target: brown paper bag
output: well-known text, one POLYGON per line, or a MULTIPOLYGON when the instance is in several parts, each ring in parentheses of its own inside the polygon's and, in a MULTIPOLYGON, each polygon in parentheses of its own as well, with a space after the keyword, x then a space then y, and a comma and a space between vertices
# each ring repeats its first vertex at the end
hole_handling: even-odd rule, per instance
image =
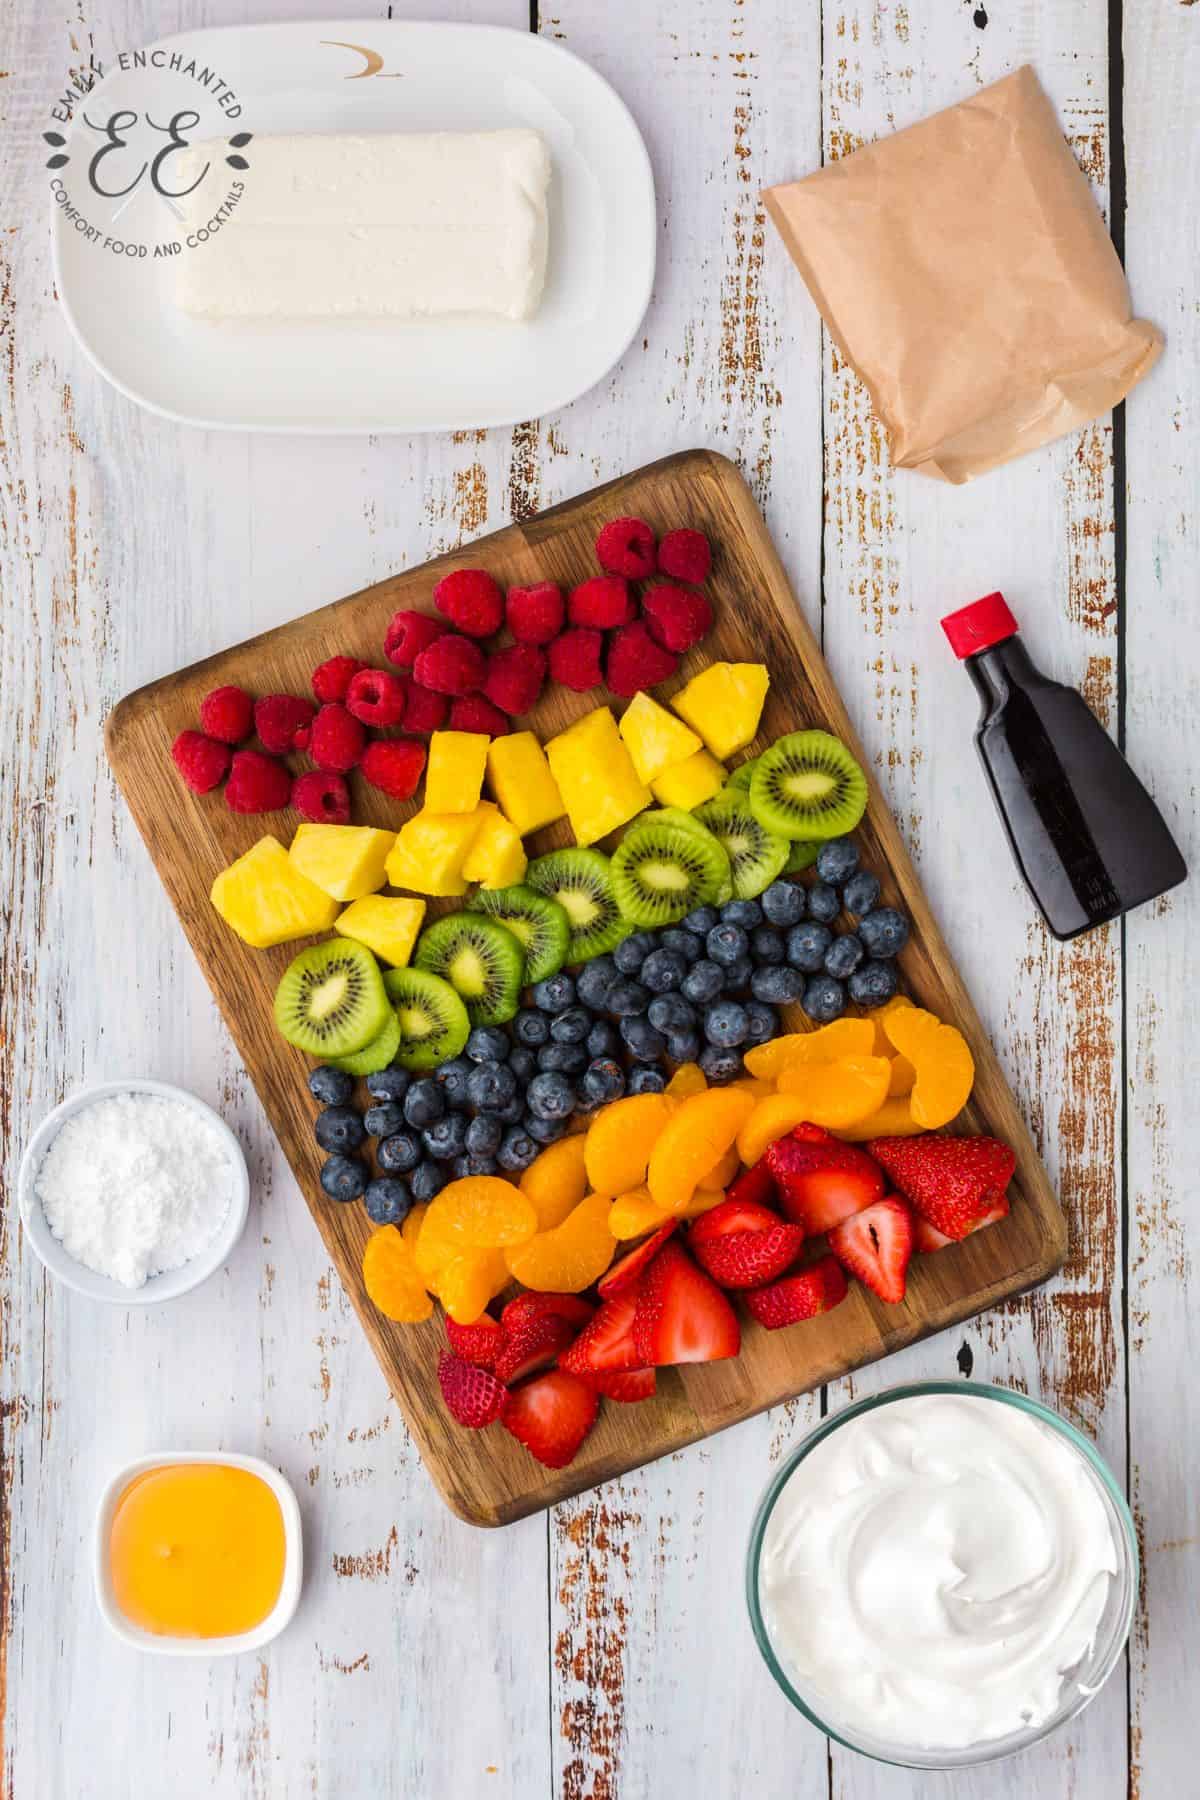
POLYGON ((1032 69, 1026 66, 966 101, 827 166, 804 180, 768 189, 763 198, 838 347, 864 380, 888 435, 893 462, 959 484, 1106 413, 1150 369, 1162 347, 1156 327, 1133 317, 1124 274, 1084 178, 1032 69))

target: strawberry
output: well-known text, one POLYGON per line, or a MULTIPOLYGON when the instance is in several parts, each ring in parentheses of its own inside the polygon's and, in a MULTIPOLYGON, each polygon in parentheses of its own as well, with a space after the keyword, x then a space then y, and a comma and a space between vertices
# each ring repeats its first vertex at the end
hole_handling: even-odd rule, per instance
POLYGON ((586 1382, 560 1368, 541 1373, 507 1394, 500 1416, 503 1424, 542 1464, 553 1469, 570 1464, 594 1423, 599 1407, 599 1394, 586 1382))
POLYGON ((559 1366, 575 1374, 589 1374, 594 1372, 627 1371, 644 1365, 646 1358, 635 1349, 633 1331, 640 1284, 602 1302, 593 1318, 559 1359, 559 1366))
POLYGON ((761 1160, 750 1168, 743 1169, 727 1189, 727 1201, 747 1201, 766 1206, 775 1203, 778 1197, 773 1177, 765 1159, 761 1160))
POLYGON ((854 1146, 843 1144, 822 1128, 805 1124, 770 1146, 763 1159, 779 1190, 782 1210, 811 1236, 830 1230, 849 1217, 882 1198, 885 1184, 882 1173, 867 1153, 854 1146))
POLYGON ((709 1362, 737 1356, 740 1346, 740 1326, 726 1296, 695 1264, 675 1241, 667 1242, 644 1273, 637 1294, 633 1333, 636 1362, 628 1366, 657 1366, 709 1362))
MULTIPOLYGON (((933 1253, 956 1241, 935 1228, 927 1219, 917 1212, 914 1217, 914 1252, 919 1253, 933 1253)), ((979 1218, 969 1231, 969 1235, 1008 1216, 1010 1209, 1009 1199, 1005 1194, 995 1206, 979 1218)))
POLYGON ((591 1320, 596 1309, 593 1305, 576 1295, 526 1290, 518 1294, 503 1307, 500 1322, 506 1332, 514 1334, 531 1319, 549 1314, 564 1319, 578 1330, 591 1320))
POLYGON ((656 1372, 652 1367, 627 1371, 586 1371, 579 1377, 584 1380, 602 1396, 618 1402, 631 1403, 653 1398, 656 1392, 656 1372))
POLYGON ((661 1226, 641 1244, 610 1267, 598 1284, 598 1291, 604 1300, 624 1292, 638 1281, 643 1270, 674 1231, 678 1221, 671 1220, 661 1226))
POLYGON ((721 1287, 735 1289, 758 1287, 779 1277, 796 1261, 803 1247, 804 1231, 799 1225, 777 1221, 770 1229, 732 1232, 692 1246, 695 1257, 704 1269, 721 1287))
POLYGON ((692 1247, 732 1234, 756 1232, 765 1233, 780 1225, 779 1215, 756 1201, 736 1198, 732 1194, 695 1220, 690 1230, 689 1243, 692 1247))
POLYGON ((919 1137, 871 1139, 868 1149, 906 1199, 935 1228, 949 1238, 959 1241, 999 1204, 1015 1169, 1015 1156, 1009 1146, 992 1137, 954 1137, 930 1134, 919 1137))
POLYGON ((848 1288, 844 1272, 835 1256, 827 1255, 801 1272, 747 1293, 743 1298, 753 1317, 768 1330, 774 1330, 815 1317, 830 1310, 845 1298, 848 1288))
POLYGON ((514 1330, 505 1329, 502 1334, 502 1343, 496 1359, 495 1372, 499 1380, 508 1385, 553 1364, 559 1352, 571 1344, 575 1336, 575 1327, 563 1317, 547 1312, 531 1318, 514 1330))
POLYGON ((469 1325, 462 1325, 447 1317, 445 1322, 448 1341, 455 1355, 476 1367, 494 1371, 503 1336, 500 1323, 485 1312, 478 1320, 469 1325))
POLYGON ((450 1352, 442 1352, 438 1364, 438 1380, 447 1409, 460 1424, 472 1429, 482 1429, 500 1416, 507 1391, 491 1372, 475 1366, 450 1352))
POLYGON ((891 1194, 829 1232, 829 1247, 844 1266, 885 1302, 896 1304, 903 1300, 906 1288, 906 1272, 913 1250, 913 1222, 911 1212, 905 1201, 891 1194))

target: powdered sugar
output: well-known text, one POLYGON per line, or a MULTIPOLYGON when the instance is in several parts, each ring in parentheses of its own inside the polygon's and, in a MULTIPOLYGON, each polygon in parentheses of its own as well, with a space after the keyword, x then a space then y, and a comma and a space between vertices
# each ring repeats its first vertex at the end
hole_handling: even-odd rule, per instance
POLYGON ((132 1093, 98 1100, 67 1119, 54 1138, 36 1175, 34 1188, 52 1233, 77 1262, 130 1288, 140 1288, 151 1275, 182 1266, 211 1244, 226 1219, 233 1195, 235 1172, 225 1140, 212 1121, 181 1101, 146 1094, 132 1093))

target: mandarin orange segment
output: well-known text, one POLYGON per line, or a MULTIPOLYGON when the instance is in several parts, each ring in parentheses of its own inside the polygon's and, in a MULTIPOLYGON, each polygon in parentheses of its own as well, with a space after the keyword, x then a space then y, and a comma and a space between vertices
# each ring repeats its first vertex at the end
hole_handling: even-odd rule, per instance
POLYGON ((364 1250, 362 1265, 364 1283, 368 1294, 378 1309, 388 1317, 399 1322, 419 1322, 429 1317, 433 1310, 433 1303, 423 1281, 410 1246, 406 1244, 400 1231, 393 1226, 383 1226, 372 1233, 364 1250))
POLYGON ((885 1100, 877 1112, 849 1127, 837 1128, 835 1134, 844 1141, 858 1143, 877 1137, 918 1135, 924 1128, 916 1123, 912 1116, 908 1097, 892 1097, 885 1100))
POLYGON ((447 1224, 442 1215, 434 1212, 431 1204, 427 1204, 425 1214, 418 1230, 413 1248, 416 1264, 427 1285, 435 1291, 442 1270, 454 1257, 462 1253, 465 1247, 458 1234, 447 1224))
POLYGON ((642 1236, 655 1229, 670 1216, 655 1203, 647 1187, 643 1185, 615 1198, 608 1216, 608 1228, 616 1239, 626 1240, 642 1236))
POLYGON ((494 1176, 468 1176, 449 1183, 430 1204, 430 1211, 422 1231, 422 1242, 429 1232, 431 1223, 437 1221, 437 1234, 457 1240, 456 1250, 503 1248, 518 1245, 532 1237, 538 1228, 538 1217, 534 1205, 514 1184, 494 1176))
POLYGON ((780 1093, 794 1096, 805 1103, 807 1121, 831 1129, 852 1124, 876 1111, 886 1098, 891 1074, 891 1062, 886 1057, 844 1057, 833 1063, 815 1064, 783 1071, 778 1082, 780 1093))
POLYGON ((875 1028, 870 1019, 845 1018, 815 1030, 785 1035, 753 1048, 745 1054, 744 1063, 751 1076, 774 1081, 785 1068, 833 1061, 848 1055, 871 1055, 875 1045, 875 1028))
POLYGON ((739 1078, 729 1085, 750 1095, 756 1102, 771 1095, 776 1091, 774 1081, 752 1076, 739 1078))
POLYGON ((520 1177, 520 1190, 532 1204, 537 1215, 537 1230, 542 1231, 552 1229, 561 1223, 584 1197, 588 1186, 585 1162, 585 1138, 581 1135, 565 1137, 544 1149, 520 1177))
POLYGON ((885 1027, 885 1020, 890 1013, 899 1008, 913 1006, 913 1002, 905 995, 897 994, 883 1006, 872 1011, 869 1016, 875 1031, 875 1041, 869 1053, 882 1056, 892 1056, 893 1047, 885 1027))
POLYGON ((910 1109, 914 1122, 927 1129, 937 1129, 951 1122, 967 1102, 973 1085, 975 1069, 972 1054, 962 1034, 953 1026, 941 1024, 934 1030, 925 1034, 918 1044, 914 1060, 916 1078, 909 1096, 910 1109))
POLYGON ((478 1320, 493 1297, 509 1284, 510 1277, 503 1253, 498 1250, 467 1250, 447 1262, 440 1272, 437 1292, 445 1310, 457 1324, 468 1325, 478 1320))
POLYGON ((741 1163, 735 1142, 702 1177, 697 1184, 698 1188, 713 1189, 725 1189, 738 1173, 741 1163))
POLYGON ((707 1090, 708 1084, 703 1072, 697 1063, 684 1063, 676 1070, 667 1084, 666 1093, 681 1100, 707 1090))
POLYGON ((675 1111, 678 1102, 664 1094, 646 1094, 628 1097, 614 1102, 597 1115, 587 1134, 585 1155, 588 1180, 595 1191, 613 1196, 627 1192, 645 1182, 651 1152, 675 1111))
POLYGON ((428 1210, 428 1202, 418 1202, 411 1207, 402 1224, 401 1231, 404 1240, 415 1253, 417 1241, 428 1210))
POLYGON ((580 1202, 560 1226, 537 1234, 523 1244, 504 1253, 510 1275, 528 1288, 538 1291, 577 1293, 592 1285, 608 1269, 618 1242, 609 1227, 611 1197, 593 1193, 580 1202))
POLYGON ((737 1147, 742 1162, 749 1167, 758 1161, 772 1143, 784 1136, 796 1125, 808 1120, 807 1103, 797 1095, 776 1093, 759 1101, 739 1132, 737 1147))
POLYGON ((726 1197, 724 1190, 719 1188, 697 1187, 684 1209, 674 1216, 690 1220, 700 1216, 722 1202, 726 1197))
POLYGON ((675 1214, 688 1204, 692 1194, 729 1148, 755 1105, 752 1097, 731 1087, 712 1089, 681 1102, 654 1145, 649 1164, 648 1185, 656 1204, 675 1214))
POLYGON ((922 1044, 938 1030, 941 1023, 937 1016, 928 1010, 914 1006, 897 1007, 890 1005, 883 1010, 880 1024, 894 1051, 907 1056, 914 1065, 920 1062, 922 1044))
POLYGON ((889 1079, 888 1093, 892 1098, 908 1095, 912 1090, 916 1077, 916 1070, 910 1061, 904 1056, 896 1055, 891 1058, 891 1073, 889 1079))

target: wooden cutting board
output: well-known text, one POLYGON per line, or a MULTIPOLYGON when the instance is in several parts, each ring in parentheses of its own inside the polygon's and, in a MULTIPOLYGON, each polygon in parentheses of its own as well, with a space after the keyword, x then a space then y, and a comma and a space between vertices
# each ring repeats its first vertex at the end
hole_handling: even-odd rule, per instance
MULTIPOLYGON (((845 1303, 818 1320, 770 1335, 745 1318, 742 1354, 731 1362, 661 1372, 658 1398, 633 1407, 607 1402, 574 1464, 562 1471, 545 1470, 499 1426, 477 1433, 460 1429, 443 1409, 434 1369, 445 1338, 439 1316, 418 1327, 393 1324, 377 1312, 362 1288, 360 1260, 371 1226, 361 1205, 337 1205, 322 1194, 306 1060, 278 1037, 271 1020, 273 990, 297 945, 260 952, 246 947, 212 910, 207 893, 217 872, 269 830, 288 842, 295 815, 244 818, 229 812, 220 794, 192 797, 175 775, 169 749, 179 730, 195 726, 200 698, 218 684, 307 694, 312 669, 332 654, 352 654, 379 665, 386 624, 398 607, 430 608, 433 582, 451 567, 485 566, 503 586, 550 578, 569 586, 595 571, 593 544, 600 526, 615 515, 639 514, 659 533, 685 522, 707 531, 717 552, 709 585, 717 624, 660 698, 714 659, 765 660, 772 675, 757 751, 783 732, 810 725, 832 730, 867 764, 749 490, 731 462, 698 450, 668 458, 425 566, 387 580, 145 687, 119 703, 107 723, 107 749, 114 772, 387 1379, 441 1494, 457 1514, 478 1525, 501 1525, 663 1455, 981 1311, 1042 1281, 1060 1266, 1065 1250, 1065 1221, 1016 1105, 931 914, 893 819, 875 786, 858 835, 865 864, 882 878, 885 900, 908 910, 915 930, 901 961, 903 985, 915 1001, 961 1027, 976 1058, 977 1086, 961 1125, 1006 1139, 1018 1156, 1009 1218, 953 1247, 913 1261, 905 1303, 888 1307, 855 1282, 845 1303)), ((530 721, 543 741, 608 695, 575 695, 551 686, 530 721)), ((395 829, 416 807, 391 801, 354 779, 354 820, 395 829)), ((530 856, 571 840, 563 823, 529 839, 530 856)), ((431 915, 456 903, 432 901, 431 915)))

